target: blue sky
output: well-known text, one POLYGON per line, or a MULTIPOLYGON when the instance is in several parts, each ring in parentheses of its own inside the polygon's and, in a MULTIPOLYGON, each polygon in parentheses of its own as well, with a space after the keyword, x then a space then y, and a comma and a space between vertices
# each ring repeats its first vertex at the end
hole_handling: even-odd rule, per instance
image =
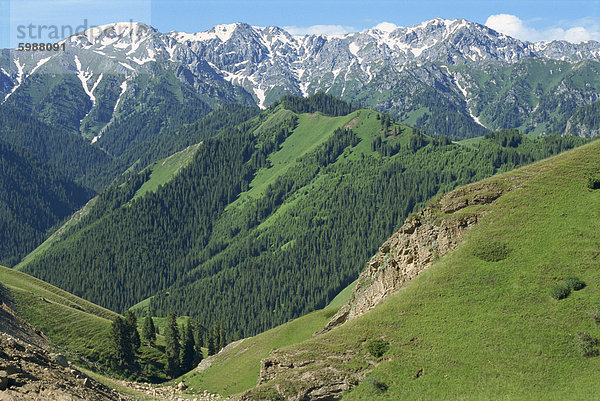
POLYGON ((284 27, 294 33, 343 33, 362 30, 386 22, 401 26, 410 26, 435 17, 450 18, 462 18, 481 23, 521 39, 530 41, 564 39, 576 42, 589 39, 600 40, 600 0, 506 0, 502 1, 468 0, 402 0, 396 1, 384 0, 366 1, 344 0, 306 0, 302 1, 270 0, 247 1, 235 0, 63 0, 0 0, 0 47, 14 46, 21 41, 46 40, 51 27, 56 27, 62 33, 67 33, 72 29, 112 22, 133 20, 149 23, 164 32, 175 30, 190 32, 203 31, 217 24, 241 21, 260 26, 273 25, 284 27), (34 25, 33 30, 22 29, 34 25), (22 32, 27 32, 24 39, 22 32), (40 32, 43 38, 37 37, 40 32))

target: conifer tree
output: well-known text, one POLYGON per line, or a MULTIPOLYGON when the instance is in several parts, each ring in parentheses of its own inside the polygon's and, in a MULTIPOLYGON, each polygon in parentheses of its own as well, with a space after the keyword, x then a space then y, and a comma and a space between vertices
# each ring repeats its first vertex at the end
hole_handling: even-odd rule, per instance
POLYGON ((148 315, 150 316, 146 316, 143 327, 142 332, 142 336, 145 342, 151 346, 153 346, 156 340, 156 329, 153 320, 152 316, 148 315))
POLYGON ((207 343, 208 355, 211 356, 215 354, 217 346, 216 341, 214 326, 209 330, 207 337, 207 343))
POLYGON ((166 373, 170 376, 175 378, 179 372, 180 347, 181 349, 180 343, 178 327, 174 313, 169 313, 165 329, 165 342, 166 344, 165 349, 167 361, 166 368, 166 373))
POLYGON ((188 320, 187 324, 184 323, 182 332, 181 357, 180 359, 182 371, 186 372, 194 368, 195 355, 194 338, 191 324, 188 320))
POLYGON ((190 322, 192 326, 194 342, 194 366, 198 365, 203 359, 203 352, 202 348, 203 344, 203 332, 204 330, 200 323, 197 319, 191 318, 190 322))
POLYGON ((133 311, 129 310, 126 313, 125 318, 127 333, 130 338, 130 346, 131 344, 133 354, 135 354, 141 345, 140 335, 137 329, 137 320, 135 315, 133 311))
POLYGON ((218 322, 218 330, 216 334, 218 339, 217 345, 217 352, 224 348, 227 344, 226 334, 224 326, 222 322, 218 322))
POLYGON ((126 320, 119 316, 117 316, 113 321, 111 327, 111 339, 116 352, 116 356, 120 363, 129 365, 133 363, 133 350, 131 342, 131 337, 126 320))

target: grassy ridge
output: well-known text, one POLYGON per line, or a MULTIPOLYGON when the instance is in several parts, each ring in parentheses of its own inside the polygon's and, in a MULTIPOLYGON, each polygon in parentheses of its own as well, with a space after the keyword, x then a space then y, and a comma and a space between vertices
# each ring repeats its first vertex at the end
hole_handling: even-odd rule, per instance
POLYGON ((110 322, 117 314, 73 295, 38 279, 18 271, 0 266, 0 280, 12 293, 17 304, 19 313, 29 322, 44 333, 58 345, 86 357, 96 359, 103 353, 107 353, 110 349, 109 338, 110 322))
POLYGON ((162 186, 169 181, 184 167, 192 160, 200 144, 191 145, 191 146, 164 159, 157 161, 147 168, 151 170, 151 173, 149 178, 138 190, 132 200, 144 195, 146 192, 155 192, 161 184, 162 186))
MULTIPOLYGON (((585 173, 588 168, 600 164, 600 140, 586 146, 509 173, 493 177, 489 181, 520 182, 519 187, 485 207, 487 213, 480 223, 467 233, 462 244, 373 311, 326 334, 292 347, 289 353, 303 359, 313 356, 322 359, 352 350, 356 353, 350 362, 332 367, 348 373, 372 370, 357 388, 343 396, 346 400, 433 399, 489 400, 530 399, 592 399, 600 390, 600 373, 597 358, 586 358, 579 353, 575 337, 579 331, 586 331, 593 337, 600 338, 600 326, 587 314, 600 308, 600 274, 598 258, 600 234, 600 191, 587 189, 585 173), (559 302, 550 296, 550 289, 570 276, 578 276, 588 285, 559 302), (474 255, 498 241, 509 250, 504 259, 496 262, 487 262, 474 255), (368 355, 365 343, 372 338, 382 338, 392 346, 379 360, 368 355)), ((293 391, 299 372, 294 370, 295 377, 282 377, 267 385, 293 391)))
MULTIPOLYGON (((325 116, 319 113, 309 114, 302 114, 298 116, 298 126, 290 136, 284 142, 280 150, 270 155, 269 159, 271 166, 267 169, 263 169, 258 172, 251 184, 251 188, 244 196, 255 197, 265 190, 264 189, 296 164, 296 160, 304 155, 317 148, 331 136, 336 128, 341 127, 353 120, 358 112, 355 112, 349 115, 340 117, 331 117, 325 116)), ((280 114, 288 116, 292 113, 289 110, 281 109, 264 124, 274 125, 281 119, 280 114)))

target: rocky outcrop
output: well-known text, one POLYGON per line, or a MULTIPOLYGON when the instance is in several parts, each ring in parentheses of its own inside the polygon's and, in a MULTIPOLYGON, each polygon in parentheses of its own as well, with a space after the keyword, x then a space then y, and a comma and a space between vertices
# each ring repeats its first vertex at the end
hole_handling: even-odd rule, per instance
POLYGON ((459 189, 446 195, 429 207, 408 218, 402 227, 386 241, 368 263, 367 267, 360 275, 350 301, 339 310, 328 323, 325 328, 316 334, 324 333, 371 310, 391 294, 396 292, 406 283, 432 265, 436 258, 444 256, 459 244, 465 231, 477 224, 482 213, 474 210, 469 213, 458 213, 468 206, 489 204, 506 192, 500 186, 489 183, 482 183, 459 189))
POLYGON ((75 400, 99 401, 122 400, 121 396, 112 390, 90 378, 75 368, 57 355, 53 356, 43 349, 15 338, 5 333, 0 333, 0 400, 70 401, 75 400))
POLYGON ((261 361, 261 367, 258 384, 273 383, 275 394, 256 392, 251 390, 240 397, 239 401, 248 401, 278 399, 282 399, 293 401, 328 401, 340 399, 344 391, 350 390, 364 378, 365 371, 360 371, 349 375, 338 368, 349 362, 356 355, 350 350, 340 355, 333 355, 318 357, 276 350, 271 353, 270 357, 261 361), (281 386, 276 379, 291 374, 298 380, 291 393, 289 386, 281 386))
POLYGON ((246 339, 241 339, 236 341, 235 341, 228 344, 223 348, 216 354, 203 359, 196 368, 196 372, 201 372, 211 367, 214 362, 219 358, 226 359, 229 352, 234 349, 246 339))

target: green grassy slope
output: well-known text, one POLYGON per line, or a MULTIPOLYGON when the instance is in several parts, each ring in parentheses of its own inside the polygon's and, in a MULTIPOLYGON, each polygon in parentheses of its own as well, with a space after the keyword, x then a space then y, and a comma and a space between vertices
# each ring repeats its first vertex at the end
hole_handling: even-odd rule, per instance
POLYGON ((313 312, 250 338, 245 339, 233 348, 218 355, 212 365, 207 369, 201 372, 193 371, 184 376, 182 380, 193 389, 198 390, 206 389, 210 392, 217 393, 225 396, 242 392, 256 385, 260 369, 260 361, 268 356, 271 350, 299 343, 310 338, 317 331, 322 328, 335 313, 339 307, 329 307, 313 312))
MULTIPOLYGON (((520 182, 520 186, 484 208, 487 212, 480 223, 468 232, 459 247, 416 278, 402 290, 369 313, 330 332, 288 349, 287 355, 303 360, 315 356, 322 360, 352 351, 352 359, 342 364, 329 363, 349 376, 359 371, 370 372, 357 388, 343 395, 346 400, 420 400, 443 399, 482 400, 592 399, 600 392, 598 358, 583 357, 577 348, 577 332, 584 331, 596 338, 600 337, 600 326, 588 315, 597 313, 600 305, 600 272, 598 259, 600 238, 600 191, 587 189, 586 170, 600 164, 600 140, 580 148, 489 180, 520 182), (550 296, 551 288, 571 276, 579 276, 588 286, 559 301, 550 296), (504 260, 487 263, 474 255, 494 242, 501 242, 511 250, 504 260), (380 359, 372 358, 366 350, 366 341, 381 337, 392 346, 380 359)), ((294 370, 295 377, 281 377, 263 386, 293 392, 302 371, 294 370)))
POLYGON ((201 143, 190 146, 164 159, 158 161, 146 168, 151 170, 150 178, 137 190, 133 199, 135 199, 143 195, 148 192, 155 192, 161 184, 162 186, 169 181, 184 167, 191 161, 201 143))
MULTIPOLYGON (((280 150, 272 154, 269 158, 271 165, 268 169, 264 169, 258 172, 251 184, 251 189, 247 195, 250 196, 255 196, 261 193, 268 185, 272 183, 285 172, 296 165, 296 160, 325 142, 333 133, 336 128, 342 127, 356 117, 357 112, 346 116, 336 117, 330 117, 322 115, 318 113, 310 114, 300 114, 298 120, 298 126, 290 136, 285 141, 280 150)), ((283 109, 278 112, 288 114, 292 112, 283 109)), ((278 115, 274 115, 269 121, 278 115)))
POLYGON ((110 320, 117 316, 115 313, 82 299, 40 280, 21 272, 0 266, 0 280, 11 292, 15 299, 20 315, 35 327, 43 332, 58 345, 88 358, 97 359, 100 353, 106 352, 110 349, 109 338, 110 320))

